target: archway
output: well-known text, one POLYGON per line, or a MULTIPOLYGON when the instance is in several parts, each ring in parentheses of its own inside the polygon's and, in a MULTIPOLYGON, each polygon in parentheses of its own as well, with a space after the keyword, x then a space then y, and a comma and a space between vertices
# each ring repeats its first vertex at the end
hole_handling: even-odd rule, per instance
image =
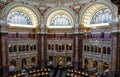
POLYGON ((37 58, 33 57, 31 59, 31 68, 34 68, 36 65, 36 59, 37 58))
POLYGON ((26 69, 27 67, 27 62, 25 58, 23 58, 21 62, 22 67, 21 65, 22 69, 26 69))
POLYGON ((48 66, 51 68, 55 67, 53 65, 53 57, 51 56, 49 56, 48 62, 48 66))
POLYGON ((85 63, 84 68, 86 70, 88 70, 88 59, 85 58, 84 61, 84 65, 85 63))
POLYGON ((71 14, 64 10, 57 10, 55 11, 50 14, 49 15, 47 19, 47 23, 46 21, 47 25, 47 27, 50 28, 72 28, 74 24, 73 25, 74 21, 73 23, 73 19, 71 15, 71 14))
POLYGON ((103 64, 103 70, 104 72, 108 72, 109 70, 109 64, 105 62, 103 64))
POLYGON ((103 2, 99 3, 100 2, 92 3, 91 3, 87 5, 84 6, 87 6, 83 8, 80 13, 80 19, 81 17, 80 22, 80 24, 81 22, 83 26, 86 27, 90 27, 101 26, 105 26, 110 25, 108 24, 115 21, 115 18, 112 17, 115 17, 115 13, 113 13, 114 10, 112 5, 108 4, 107 4, 106 0, 103 4, 103 2), (109 17, 111 18, 106 18, 109 17))
POLYGON ((11 60, 10 63, 10 65, 12 65, 16 66, 16 60, 11 60))
POLYGON ((97 61, 93 61, 93 72, 96 74, 98 74, 98 62, 97 61))
POLYGON ((62 68, 64 65, 63 57, 61 56, 57 56, 57 66, 58 68, 62 68))
POLYGON ((9 72, 17 71, 16 70, 16 60, 12 60, 10 61, 9 72))
POLYGON ((70 68, 72 65, 71 61, 71 57, 69 56, 67 57, 66 58, 66 64, 67 62, 66 67, 70 68))

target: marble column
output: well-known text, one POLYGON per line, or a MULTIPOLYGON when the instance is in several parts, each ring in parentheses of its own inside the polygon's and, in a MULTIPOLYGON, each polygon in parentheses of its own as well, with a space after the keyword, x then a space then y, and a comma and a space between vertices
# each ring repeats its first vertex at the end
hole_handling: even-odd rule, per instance
POLYGON ((6 37, 8 33, 7 29, 8 25, 4 24, 1 25, 0 23, 0 72, 1 76, 0 77, 8 77, 8 72, 9 72, 8 68, 9 70, 8 61, 8 51, 7 48, 8 50, 7 43, 7 38, 6 37))
POLYGON ((85 66, 85 60, 86 59, 82 58, 82 68, 86 67, 85 66))
POLYGON ((76 69, 81 69, 82 67, 82 53, 83 39, 83 33, 74 33, 73 44, 73 68, 76 69))
POLYGON ((37 36, 37 44, 38 48, 37 46, 38 50, 37 48, 38 52, 38 67, 39 67, 43 68, 47 66, 47 34, 45 33, 38 33, 37 36))
POLYGON ((111 73, 110 77, 120 77, 118 75, 120 72, 120 32, 113 32, 112 35, 112 56, 111 60, 112 58, 111 67, 111 72, 110 75, 111 73))
POLYGON ((98 73, 101 74, 103 73, 103 64, 101 60, 99 61, 98 62, 98 73))
POLYGON ((91 58, 89 61, 89 65, 90 69, 88 70, 93 71, 93 60, 91 58))

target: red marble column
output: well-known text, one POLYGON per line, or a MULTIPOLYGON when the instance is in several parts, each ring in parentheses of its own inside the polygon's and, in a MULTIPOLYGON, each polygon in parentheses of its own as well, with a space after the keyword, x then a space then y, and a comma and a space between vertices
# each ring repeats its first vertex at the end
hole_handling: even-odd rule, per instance
POLYGON ((120 32, 118 33, 119 32, 116 32, 112 33, 112 56, 111 60, 112 58, 111 65, 111 70, 110 77, 120 77, 120 32), (119 74, 119 75, 118 76, 118 74, 119 74))
POLYGON ((76 33, 74 34, 73 45, 73 68, 76 69, 81 69, 82 67, 82 52, 83 38, 83 33, 76 33))
POLYGON ((8 53, 7 48, 8 50, 7 45, 7 41, 6 34, 7 36, 7 31, 1 29, 1 24, 0 26, 0 72, 1 76, 0 77, 9 77, 8 74, 9 70, 7 69, 9 68, 8 63, 8 53))
POLYGON ((43 33, 38 33, 37 36, 37 44, 38 48, 37 46, 38 50, 38 67, 43 68, 47 66, 47 34, 43 33))

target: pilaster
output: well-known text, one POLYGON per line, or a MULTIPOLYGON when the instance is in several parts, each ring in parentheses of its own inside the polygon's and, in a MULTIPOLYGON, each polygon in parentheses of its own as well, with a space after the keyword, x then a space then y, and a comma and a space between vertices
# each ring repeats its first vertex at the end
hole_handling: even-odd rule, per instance
POLYGON ((83 35, 84 35, 81 31, 81 33, 76 32, 74 33, 73 44, 73 65, 74 69, 82 69, 82 53, 83 39, 83 35))
POLYGON ((86 59, 82 58, 82 68, 84 68, 85 64, 85 60, 86 59))
POLYGON ((101 74, 103 73, 103 65, 102 61, 98 61, 98 73, 101 74))
POLYGON ((91 58, 89 61, 89 70, 92 71, 93 71, 93 60, 91 58))
POLYGON ((7 29, 8 25, 6 24, 0 24, 0 70, 1 76, 0 77, 8 77, 8 71, 9 73, 8 68, 9 68, 8 61, 8 53, 7 48, 8 50, 7 44, 7 40, 6 36, 8 33, 7 29))
POLYGON ((120 74, 120 32, 113 32, 112 35, 112 46, 113 44, 112 49, 112 56, 111 60, 112 58, 111 65, 111 72, 110 75, 111 73, 110 77, 119 77, 118 74, 119 72, 120 74))
POLYGON ((38 52, 38 67, 41 67, 42 68, 47 66, 47 34, 44 32, 41 32, 37 33, 37 44, 38 48, 37 46, 38 50, 37 48, 38 52))

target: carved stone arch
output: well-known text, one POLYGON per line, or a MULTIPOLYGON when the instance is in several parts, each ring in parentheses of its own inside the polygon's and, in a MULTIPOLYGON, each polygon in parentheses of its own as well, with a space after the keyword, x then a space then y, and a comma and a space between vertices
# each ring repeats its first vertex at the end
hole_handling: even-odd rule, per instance
POLYGON ((75 13, 71 8, 67 7, 53 7, 55 8, 50 8, 49 11, 48 9, 44 15, 44 20, 45 22, 44 23, 45 27, 47 23, 47 19, 50 14, 55 11, 60 10, 64 10, 70 14, 71 15, 73 19, 73 24, 75 21, 75 13))
POLYGON ((3 20, 4 20, 4 15, 3 10, 0 10, 0 19, 3 20))
POLYGON ((7 20, 7 16, 9 13, 9 11, 16 7, 25 7, 29 9, 34 12, 37 17, 38 21, 38 24, 40 24, 40 19, 41 15, 39 11, 38 12, 38 8, 37 10, 34 6, 31 6, 26 4, 15 2, 13 2, 9 4, 3 9, 3 13, 5 14, 5 18, 4 16, 5 20, 7 20))
MULTIPOLYGON (((90 2, 84 5, 84 7, 80 10, 79 15, 79 19, 80 17, 79 21, 80 25, 82 22, 82 18, 84 14, 88 9, 90 7, 95 5, 96 4, 102 4, 106 7, 108 7, 111 11, 114 19, 118 18, 117 17, 116 9, 117 10, 119 10, 115 7, 117 6, 115 6, 110 2, 104 0, 100 1, 98 0, 95 2, 90 2)), ((97 9, 96 10, 97 12, 97 9)), ((95 11, 94 10, 94 12, 95 12, 95 11)))
POLYGON ((12 65, 16 66, 17 63, 15 59, 11 59, 13 60, 10 60, 10 65, 12 65))

